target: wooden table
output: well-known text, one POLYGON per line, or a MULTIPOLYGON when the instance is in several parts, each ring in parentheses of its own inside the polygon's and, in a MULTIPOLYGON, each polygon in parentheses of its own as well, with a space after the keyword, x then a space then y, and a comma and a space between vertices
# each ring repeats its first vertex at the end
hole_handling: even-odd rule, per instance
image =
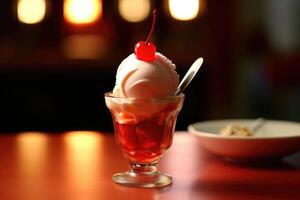
POLYGON ((123 157, 115 144, 113 135, 97 132, 69 132, 52 134, 48 133, 29 132, 10 135, 0 135, 0 200, 14 200, 18 199, 27 200, 84 200, 129 199, 152 199, 157 200, 164 199, 169 200, 178 199, 182 200, 189 199, 193 200, 200 199, 210 200, 215 199, 227 200, 228 199, 250 200, 267 199, 276 199, 300 200, 300 154, 285 158, 283 162, 267 166, 246 166, 229 163, 211 154, 200 148, 196 139, 187 133, 176 133, 172 147, 163 158, 160 165, 160 170, 171 174, 174 180, 171 186, 160 189, 147 189, 124 187, 111 182, 111 178, 114 173, 127 170, 127 162, 123 157))

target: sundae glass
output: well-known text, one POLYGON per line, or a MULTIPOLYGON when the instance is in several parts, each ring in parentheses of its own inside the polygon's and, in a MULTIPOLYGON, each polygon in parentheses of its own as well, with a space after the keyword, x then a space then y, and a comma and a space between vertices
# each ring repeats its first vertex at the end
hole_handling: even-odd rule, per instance
POLYGON ((116 84, 113 91, 105 94, 105 102, 112 115, 116 140, 121 149, 122 153, 129 162, 130 170, 126 172, 113 175, 113 181, 120 184, 139 187, 159 187, 168 185, 173 182, 171 176, 158 172, 157 169, 158 164, 165 151, 171 146, 176 122, 177 116, 183 104, 184 98, 184 94, 175 94, 179 81, 179 77, 176 71, 176 67, 170 60, 160 53, 156 52, 156 46, 149 42, 153 29, 156 17, 156 9, 153 13, 153 21, 151 30, 146 41, 141 41, 136 44, 134 52, 122 61, 118 68, 116 78, 116 84))
POLYGON ((119 97, 114 96, 112 93, 105 93, 105 99, 106 103, 111 112, 113 120, 116 140, 123 154, 128 160, 130 165, 130 169, 128 172, 115 174, 113 177, 113 181, 117 183, 131 186, 144 187, 159 187, 169 185, 172 181, 171 176, 157 172, 157 166, 163 154, 171 145, 177 116, 182 106, 184 98, 183 94, 176 96, 171 96, 147 99, 119 97))

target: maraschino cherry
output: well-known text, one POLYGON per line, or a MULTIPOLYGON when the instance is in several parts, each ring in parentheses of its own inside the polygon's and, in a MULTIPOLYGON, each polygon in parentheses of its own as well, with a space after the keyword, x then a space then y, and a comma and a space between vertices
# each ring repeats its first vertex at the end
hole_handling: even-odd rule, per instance
POLYGON ((154 27, 156 20, 157 11, 158 10, 154 9, 153 14, 153 19, 151 29, 148 36, 147 40, 145 42, 143 41, 138 42, 135 46, 134 52, 135 52, 136 57, 140 60, 147 61, 147 62, 155 60, 155 57, 156 49, 155 45, 149 42, 150 39, 152 35, 153 29, 154 31, 154 27))

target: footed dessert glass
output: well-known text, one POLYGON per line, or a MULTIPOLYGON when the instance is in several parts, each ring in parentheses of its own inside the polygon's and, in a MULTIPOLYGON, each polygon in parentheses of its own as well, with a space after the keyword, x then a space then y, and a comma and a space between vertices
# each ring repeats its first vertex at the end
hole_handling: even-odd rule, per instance
POLYGON ((163 174, 157 171, 157 167, 160 159, 166 150, 171 147, 177 116, 182 107, 184 99, 184 94, 180 94, 176 96, 171 96, 158 98, 144 99, 135 98, 115 97, 111 92, 105 93, 105 102, 112 115, 116 141, 120 147, 123 154, 129 162, 130 170, 126 172, 113 175, 113 181, 120 184, 137 187, 159 187, 166 186, 172 183, 172 177, 166 174, 163 174))

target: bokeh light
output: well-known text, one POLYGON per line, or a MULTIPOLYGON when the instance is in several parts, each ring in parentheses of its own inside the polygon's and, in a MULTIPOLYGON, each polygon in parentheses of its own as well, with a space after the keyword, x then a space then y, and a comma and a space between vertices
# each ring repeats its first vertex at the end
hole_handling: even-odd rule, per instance
POLYGON ((65 0, 64 3, 64 15, 65 19, 71 23, 78 24, 83 24, 92 23, 96 21, 101 17, 102 13, 102 1, 100 0, 65 0))
POLYGON ((173 18, 182 21, 186 21, 195 19, 197 17, 199 10, 200 3, 199 0, 169 0, 168 3, 170 13, 173 18))
POLYGON ((144 20, 149 16, 150 10, 150 1, 148 0, 119 0, 119 12, 122 18, 127 21, 130 22, 139 22, 144 20))
POLYGON ((46 1, 44 0, 19 0, 17 6, 17 12, 18 20, 23 23, 28 24, 35 24, 40 22, 44 19, 46 11, 46 1))
POLYGON ((74 34, 64 38, 62 45, 62 48, 64 55, 66 58, 75 59, 96 59, 102 57, 106 52, 107 46, 107 42, 103 36, 94 34, 95 35, 81 34, 74 34))

